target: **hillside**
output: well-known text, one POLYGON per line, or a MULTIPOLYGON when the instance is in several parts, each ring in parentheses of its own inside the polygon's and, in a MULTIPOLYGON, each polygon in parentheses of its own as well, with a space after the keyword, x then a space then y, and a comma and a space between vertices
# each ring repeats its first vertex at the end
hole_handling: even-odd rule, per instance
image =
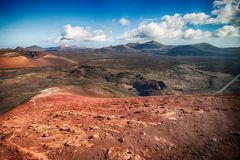
POLYGON ((177 56, 239 56, 240 48, 219 48, 210 44, 206 43, 201 43, 185 45, 166 45, 153 41, 148 41, 150 42, 140 43, 129 43, 125 45, 120 45, 108 47, 103 48, 95 50, 96 53, 100 53, 98 52, 105 53, 147 53, 160 55, 177 56))
POLYGON ((17 51, 15 52, 20 52, 28 50, 31 51, 49 51, 74 52, 86 53, 111 54, 126 54, 145 53, 158 55, 177 56, 239 56, 240 51, 240 47, 220 48, 219 48, 208 43, 200 43, 184 45, 167 45, 153 41, 148 41, 150 42, 140 43, 130 43, 113 46, 104 47, 95 49, 96 48, 83 48, 75 46, 76 45, 71 46, 67 46, 63 44, 56 47, 53 47, 43 48, 36 45, 25 48, 21 47, 18 47, 14 50, 8 49, 4 49, 0 50, 0 53, 12 52, 17 51))
POLYGON ((58 88, 51 88, 42 91, 42 93, 30 99, 29 101, 19 105, 12 110, 0 116, 0 156, 4 159, 41 159, 45 160, 49 159, 53 160, 66 159, 80 159, 82 158, 92 160, 106 159, 110 160, 127 159, 141 160, 146 159, 183 159, 187 160, 196 159, 220 159, 224 158, 233 159, 239 159, 240 140, 239 109, 240 105, 239 100, 239 95, 221 95, 217 96, 205 95, 173 96, 162 96, 139 98, 98 98, 86 97, 58 88))
POLYGON ((45 49, 36 45, 31 46, 25 48, 31 51, 44 51, 45 49))
POLYGON ((49 54, 44 56, 43 57, 34 59, 25 57, 26 56, 22 56, 6 57, 0 57, 0 68, 20 68, 37 67, 51 66, 62 65, 70 65, 77 64, 75 61, 62 57, 49 54))

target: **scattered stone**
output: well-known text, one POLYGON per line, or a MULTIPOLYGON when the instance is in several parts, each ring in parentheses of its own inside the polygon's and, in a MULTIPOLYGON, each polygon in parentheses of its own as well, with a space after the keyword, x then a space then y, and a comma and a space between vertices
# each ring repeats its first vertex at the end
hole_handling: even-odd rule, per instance
POLYGON ((100 137, 98 133, 96 133, 92 135, 88 138, 91 139, 96 139, 100 137))
POLYGON ((194 108, 193 111, 200 111, 200 108, 194 108))
POLYGON ((43 149, 48 149, 49 147, 45 144, 41 147, 43 147, 43 149))
POLYGON ((101 115, 96 115, 98 116, 93 117, 100 121, 104 120, 105 118, 105 117, 101 115))
POLYGON ((145 111, 141 110, 140 111, 136 111, 133 113, 137 114, 145 111))
POLYGON ((65 142, 64 145, 66 147, 70 146, 71 145, 67 142, 65 142))
POLYGON ((236 136, 240 136, 240 132, 234 132, 233 135, 236 136))
POLYGON ((41 136, 43 137, 47 137, 49 135, 45 133, 41 136))
POLYGON ((140 132, 140 134, 145 136, 147 134, 144 132, 140 132))
POLYGON ((164 114, 167 113, 167 110, 165 110, 160 113, 160 114, 164 114))
POLYGON ((3 140, 5 137, 5 135, 0 133, 0 140, 3 140))
POLYGON ((96 130, 100 128, 96 126, 93 126, 95 127, 90 126, 89 129, 94 130, 96 130))
POLYGON ((144 102, 144 107, 150 107, 150 105, 145 103, 144 102))
POLYGON ((53 118, 57 118, 60 117, 60 114, 57 113, 53 115, 53 118))
POLYGON ((209 143, 212 143, 217 142, 217 139, 215 138, 213 138, 209 140, 209 143))
POLYGON ((215 138, 213 138, 212 141, 215 142, 218 140, 215 138))
POLYGON ((123 143, 123 138, 119 138, 118 141, 121 143, 123 143))
POLYGON ((176 117, 169 117, 169 120, 176 121, 177 120, 176 117))
POLYGON ((58 129, 61 131, 67 131, 68 132, 72 130, 66 125, 64 125, 58 129))
POLYGON ((189 114, 190 112, 182 108, 180 110, 181 113, 185 114, 189 114))
POLYGON ((116 119, 116 116, 112 115, 108 116, 107 115, 107 120, 111 120, 116 119))
POLYGON ((107 160, 140 160, 142 159, 139 154, 136 154, 131 150, 127 148, 116 147, 112 147, 110 148, 109 148, 105 156, 107 160))

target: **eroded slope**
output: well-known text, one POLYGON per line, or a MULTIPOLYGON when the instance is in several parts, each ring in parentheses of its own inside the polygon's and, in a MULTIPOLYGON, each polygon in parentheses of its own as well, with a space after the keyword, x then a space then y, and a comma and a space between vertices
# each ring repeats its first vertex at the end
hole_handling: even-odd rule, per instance
POLYGON ((0 152, 0 156, 4 159, 89 159, 176 159, 238 159, 240 146, 240 127, 239 123, 240 113, 240 108, 239 95, 224 95, 212 96, 208 95, 164 96, 128 98, 97 98, 80 96, 76 94, 57 88, 53 88, 43 91, 41 95, 36 96, 29 101, 0 116, 0 131, 1 135, 0 152))

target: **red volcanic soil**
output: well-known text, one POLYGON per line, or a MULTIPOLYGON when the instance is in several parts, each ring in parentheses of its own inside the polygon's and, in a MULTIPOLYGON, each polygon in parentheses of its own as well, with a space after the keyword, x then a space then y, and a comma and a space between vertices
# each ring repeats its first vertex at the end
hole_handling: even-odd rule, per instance
POLYGON ((94 160, 105 159, 114 160, 171 159, 240 159, 240 104, 240 95, 207 95, 165 96, 126 98, 100 98, 86 97, 66 92, 58 93, 51 89, 33 98, 29 101, 0 116, 0 155, 1 159, 15 160, 22 159, 65 160, 79 160, 83 159, 94 160))
POLYGON ((34 59, 28 58, 24 56, 10 57, 0 57, 0 68, 17 68, 34 67, 53 66, 60 65, 64 65, 77 64, 75 61, 62 57, 57 56, 49 54, 45 56, 40 58, 34 59))

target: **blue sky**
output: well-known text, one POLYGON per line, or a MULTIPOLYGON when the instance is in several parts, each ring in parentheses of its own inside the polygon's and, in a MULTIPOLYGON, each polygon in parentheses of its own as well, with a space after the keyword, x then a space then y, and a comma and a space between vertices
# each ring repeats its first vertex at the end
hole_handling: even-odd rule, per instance
POLYGON ((234 21, 239 10, 237 6, 240 0, 233 0, 230 2, 226 0, 203 0, 199 1, 193 0, 173 0, 169 1, 165 0, 116 0, 76 1, 72 0, 64 1, 54 0, 50 1, 40 0, 23 0, 19 1, 15 0, 2 0, 0 14, 0 48, 22 46, 39 45, 44 47, 55 46, 62 44, 86 47, 99 47, 119 44, 131 42, 142 42, 152 40, 167 44, 183 44, 203 42, 208 42, 221 47, 240 46, 239 33, 239 22, 234 21))

